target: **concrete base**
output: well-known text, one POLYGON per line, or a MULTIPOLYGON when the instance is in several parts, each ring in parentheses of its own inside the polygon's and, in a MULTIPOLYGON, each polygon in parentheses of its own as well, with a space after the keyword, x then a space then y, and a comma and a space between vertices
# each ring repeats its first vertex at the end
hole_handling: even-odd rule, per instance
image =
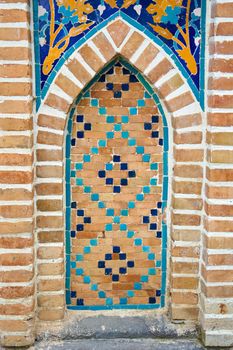
POLYGON ((65 340, 90 339, 110 339, 127 338, 131 339, 150 338, 168 339, 181 338, 198 338, 198 333, 195 324, 191 323, 181 323, 177 324, 171 323, 166 316, 162 315, 154 316, 155 315, 141 316, 118 316, 114 315, 110 316, 102 315, 84 317, 77 314, 51 329, 51 323, 49 323, 47 328, 41 329, 37 332, 37 340, 41 341, 46 340, 65 340))
POLYGON ((43 342, 29 349, 46 350, 143 350, 203 350, 206 348, 196 341, 192 340, 162 340, 164 341, 153 339, 110 339, 106 340, 96 339, 87 339, 85 340, 78 340, 71 342, 67 341, 61 342, 57 342, 50 344, 43 342))

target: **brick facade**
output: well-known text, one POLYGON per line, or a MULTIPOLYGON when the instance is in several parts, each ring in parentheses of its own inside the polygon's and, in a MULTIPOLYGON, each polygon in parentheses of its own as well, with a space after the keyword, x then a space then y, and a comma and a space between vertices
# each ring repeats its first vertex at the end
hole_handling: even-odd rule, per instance
MULTIPOLYGON (((30 28, 30 5, 28 1, 17 1, 2 0, 0 4, 1 21, 0 32, 1 37, 0 54, 1 65, 0 144, 0 198, 1 281, 0 292, 0 324, 2 345, 19 346, 32 344, 35 336, 35 327, 46 324, 48 328, 51 321, 58 321, 68 316, 65 297, 65 281, 66 219, 65 215, 66 201, 65 174, 67 170, 65 151, 69 112, 75 105, 76 98, 87 84, 110 62, 116 57, 122 57, 143 77, 152 95, 156 94, 166 117, 169 137, 168 204, 163 216, 168 228, 168 247, 167 288, 164 312, 170 311, 172 320, 192 320, 200 325, 206 345, 232 345, 232 257, 231 240, 232 156, 231 151, 232 103, 232 13, 233 3, 229 1, 208 2, 207 19, 209 30, 206 51, 206 111, 203 112, 192 90, 169 55, 146 35, 123 20, 118 18, 108 24, 74 51, 57 73, 36 114, 33 104, 32 46, 30 28)), ((111 114, 120 106, 110 106, 111 114)))

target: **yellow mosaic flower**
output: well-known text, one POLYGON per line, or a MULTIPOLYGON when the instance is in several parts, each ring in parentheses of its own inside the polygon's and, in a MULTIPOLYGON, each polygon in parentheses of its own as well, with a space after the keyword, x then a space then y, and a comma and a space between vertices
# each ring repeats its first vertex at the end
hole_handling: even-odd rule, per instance
POLYGON ((182 6, 183 0, 158 0, 153 0, 154 4, 150 4, 147 9, 148 13, 153 14, 151 15, 155 14, 153 17, 154 22, 160 23, 162 17, 167 15, 166 12, 166 10, 168 6, 172 7, 173 10, 175 7, 182 6))
POLYGON ((57 5, 59 6, 63 6, 70 9, 71 10, 75 11, 73 15, 78 16, 78 21, 79 23, 83 23, 87 22, 88 19, 87 14, 88 14, 94 11, 94 10, 91 4, 85 0, 57 0, 57 5))

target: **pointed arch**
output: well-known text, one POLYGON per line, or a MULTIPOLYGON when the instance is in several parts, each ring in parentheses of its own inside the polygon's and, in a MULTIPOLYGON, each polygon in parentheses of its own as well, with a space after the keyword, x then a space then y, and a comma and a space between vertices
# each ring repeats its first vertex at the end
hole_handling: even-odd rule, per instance
MULTIPOLYGON (((63 152, 68 113, 72 108, 74 100, 83 89, 88 86, 95 75, 109 62, 117 55, 121 55, 133 65, 148 81, 158 96, 166 111, 170 128, 173 127, 173 142, 174 149, 173 178, 168 181, 172 183, 172 208, 171 212, 172 228, 172 251, 173 257, 180 256, 178 241, 187 230, 189 234, 198 232, 201 220, 201 214, 202 204, 199 205, 195 215, 191 215, 184 205, 192 205, 186 199, 190 191, 190 186, 194 185, 197 196, 201 194, 203 148, 202 143, 202 119, 200 107, 189 86, 174 63, 160 47, 121 19, 116 19, 104 29, 88 40, 72 54, 58 72, 45 97, 41 104, 37 116, 36 182, 37 202, 37 210, 36 214, 38 237, 43 237, 43 241, 62 249, 53 252, 60 263, 57 267, 57 289, 64 291, 64 265, 63 261, 64 253, 64 207, 62 197, 64 193, 64 166, 65 160, 63 152), (176 195, 184 194, 184 200, 177 200, 176 195), (191 150, 195 150, 195 157, 192 157, 191 150)), ((174 290, 172 314, 173 318, 196 318, 198 314, 197 302, 188 306, 183 307, 181 295, 186 286, 182 279, 182 273, 185 273, 187 267, 181 264, 179 268, 180 277, 176 275, 177 264, 173 263, 175 267, 171 275, 171 286, 174 290), (177 289, 179 294, 177 299, 177 289)), ((61 298, 53 312, 57 312, 55 318, 59 319, 63 317, 65 308, 64 298, 61 298)), ((189 256, 190 252, 184 250, 183 257, 189 256)), ((189 241, 199 244, 196 237, 189 241)))

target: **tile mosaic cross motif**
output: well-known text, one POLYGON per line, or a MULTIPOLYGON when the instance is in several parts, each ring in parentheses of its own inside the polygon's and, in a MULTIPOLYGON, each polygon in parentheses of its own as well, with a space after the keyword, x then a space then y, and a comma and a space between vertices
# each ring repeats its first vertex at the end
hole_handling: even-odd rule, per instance
POLYGON ((129 23, 144 33, 158 44, 164 48, 171 57, 179 63, 179 68, 186 76, 191 88, 199 100, 200 93, 204 86, 203 78, 200 82, 201 72, 201 65, 204 59, 205 11, 205 1, 201 0, 164 0, 160 1, 156 0, 34 0, 34 32, 36 61, 37 85, 37 95, 40 101, 40 95, 45 96, 49 86, 51 73, 58 64, 67 59, 74 50, 76 48, 93 35, 96 31, 118 16, 120 16, 129 23), (203 42, 203 46, 201 50, 201 42, 203 42))
POLYGON ((164 162, 167 154, 166 126, 152 96, 148 93, 134 73, 121 62, 117 61, 85 92, 73 112, 73 116, 69 123, 69 133, 67 137, 66 165, 67 197, 66 223, 67 253, 67 269, 66 292, 68 308, 78 309, 115 308, 156 308, 164 306, 165 298, 166 256, 166 227, 163 221, 163 210, 166 205, 166 195, 164 191, 167 175, 167 166, 164 162))

